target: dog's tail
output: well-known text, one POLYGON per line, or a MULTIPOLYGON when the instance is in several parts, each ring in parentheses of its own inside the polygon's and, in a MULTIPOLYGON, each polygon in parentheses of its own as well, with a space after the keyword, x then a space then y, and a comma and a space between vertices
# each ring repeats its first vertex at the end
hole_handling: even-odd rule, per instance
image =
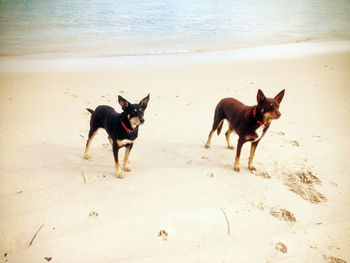
POLYGON ((94 112, 94 110, 87 108, 86 107, 87 111, 89 111, 92 115, 94 112))
POLYGON ((223 125, 224 120, 220 120, 222 121, 220 122, 218 127, 217 130, 217 135, 220 135, 223 125))

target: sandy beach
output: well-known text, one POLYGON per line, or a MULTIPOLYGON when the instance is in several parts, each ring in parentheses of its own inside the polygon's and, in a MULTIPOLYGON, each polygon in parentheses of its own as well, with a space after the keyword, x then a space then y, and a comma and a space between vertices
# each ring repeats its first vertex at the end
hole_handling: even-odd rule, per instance
MULTIPOLYGON (((2 64, 0 75, 0 212, 0 262, 18 263, 23 262, 104 262, 141 263, 152 262, 220 262, 235 263, 320 262, 339 263, 350 262, 350 149, 350 41, 322 43, 299 43, 266 48, 255 48, 254 53, 241 50, 230 56, 215 53, 211 55, 200 54, 198 59, 187 60, 186 55, 142 63, 101 62, 82 67, 72 67, 61 62, 47 67, 16 69, 2 64), (280 108, 282 116, 273 122, 266 135, 260 143, 255 156, 256 172, 248 171, 249 144, 244 144, 241 157, 241 172, 233 171, 234 151, 227 148, 224 134, 213 137, 210 150, 204 147, 212 123, 215 106, 222 97, 234 97, 249 105, 255 105, 257 89, 262 89, 267 97, 273 97, 283 89, 287 90, 280 108), (91 115, 85 110, 102 104, 111 106, 120 111, 117 100, 118 94, 132 102, 138 102, 149 93, 150 100, 145 116, 145 120, 130 156, 132 172, 124 172, 124 179, 118 179, 115 172, 113 154, 105 131, 100 130, 90 146, 91 160, 82 159, 91 115)), ((232 144, 236 145, 237 136, 231 135, 232 144)), ((228 128, 225 122, 223 132, 228 128)))

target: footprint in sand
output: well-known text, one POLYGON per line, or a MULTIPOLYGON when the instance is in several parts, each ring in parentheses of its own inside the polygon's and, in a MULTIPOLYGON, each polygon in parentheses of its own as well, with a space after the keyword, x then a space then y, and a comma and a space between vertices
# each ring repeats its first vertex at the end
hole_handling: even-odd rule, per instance
POLYGON ((93 218, 97 218, 99 215, 99 213, 94 211, 89 213, 89 217, 93 218))
POLYGON ((103 148, 107 148, 111 145, 108 143, 103 143, 102 146, 103 148))
POLYGON ((296 223, 296 219, 293 213, 285 209, 281 209, 278 207, 274 207, 270 208, 262 202, 257 203, 253 202, 252 201, 251 205, 261 210, 270 209, 269 212, 271 215, 281 220, 281 221, 285 221, 291 224, 295 224, 296 223))
POLYGON ((306 170, 304 171, 291 172, 286 173, 283 179, 285 185, 287 185, 290 190, 298 194, 304 199, 309 201, 313 203, 318 203, 327 201, 327 197, 315 189, 314 184, 322 185, 322 183, 320 179, 314 175, 311 170, 306 170))
POLYGON ((285 254, 285 252, 286 254, 288 250, 287 248, 283 243, 279 242, 275 244, 275 249, 285 254))
POLYGON ((281 209, 277 207, 275 207, 270 209, 270 214, 275 217, 279 218, 280 220, 288 222, 292 224, 294 224, 296 223, 296 219, 294 215, 294 214, 289 211, 285 209, 281 209))
POLYGON ((271 132, 280 136, 284 136, 285 134, 285 133, 281 131, 276 131, 278 132, 274 131, 271 131, 271 132))
POLYGON ((210 172, 206 175, 209 177, 214 177, 216 175, 212 172, 210 172))
POLYGON ((264 210, 265 208, 265 206, 263 202, 255 203, 256 202, 251 202, 251 206, 252 205, 257 208, 261 210, 264 210))
POLYGON ((168 236, 167 232, 164 230, 160 230, 159 234, 158 232, 158 237, 161 238, 162 238, 162 240, 166 241, 168 236))
POLYGON ((348 263, 345 260, 331 256, 329 256, 323 255, 324 259, 326 263, 348 263))
POLYGON ((292 140, 288 142, 290 143, 290 144, 294 146, 299 147, 300 145, 300 143, 299 142, 295 140, 292 140))
POLYGON ((256 170, 258 171, 252 171, 252 173, 258 176, 262 177, 266 179, 271 179, 271 175, 268 173, 264 171, 260 171, 256 170))

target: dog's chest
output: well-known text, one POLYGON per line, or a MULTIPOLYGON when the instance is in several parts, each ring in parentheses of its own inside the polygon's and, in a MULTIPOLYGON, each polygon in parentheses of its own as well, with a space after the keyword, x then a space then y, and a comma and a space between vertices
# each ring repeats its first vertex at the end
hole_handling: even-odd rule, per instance
POLYGON ((132 144, 136 141, 135 140, 125 139, 121 140, 117 140, 117 143, 119 147, 122 147, 127 145, 132 144))
POLYGON ((260 125, 255 131, 255 133, 259 136, 254 140, 256 141, 260 139, 261 139, 261 138, 263 135, 264 127, 265 127, 264 125, 260 125))

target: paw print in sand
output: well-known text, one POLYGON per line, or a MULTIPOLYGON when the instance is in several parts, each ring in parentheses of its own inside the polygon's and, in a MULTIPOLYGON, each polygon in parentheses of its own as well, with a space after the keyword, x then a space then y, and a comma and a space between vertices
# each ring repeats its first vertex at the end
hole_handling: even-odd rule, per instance
POLYGON ((158 237, 163 239, 165 242, 167 239, 168 235, 166 231, 165 230, 161 230, 158 234, 158 237))
POLYGON ((98 212, 92 211, 94 212, 90 212, 89 215, 89 217, 96 218, 99 216, 98 212))

